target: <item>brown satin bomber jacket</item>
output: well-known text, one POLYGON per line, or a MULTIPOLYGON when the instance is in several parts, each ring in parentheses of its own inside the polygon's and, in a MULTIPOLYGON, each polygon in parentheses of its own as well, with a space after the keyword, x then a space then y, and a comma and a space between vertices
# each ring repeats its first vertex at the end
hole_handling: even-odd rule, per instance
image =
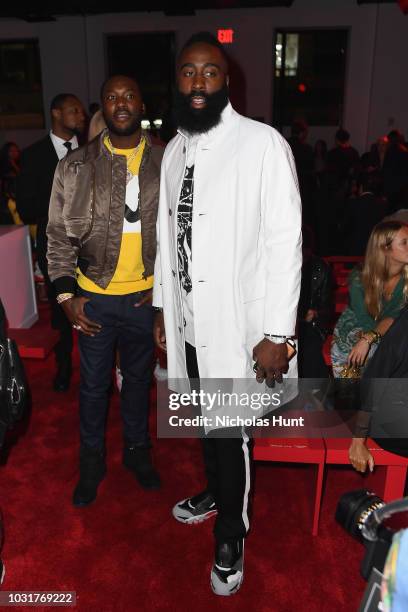
MULTIPOLYGON (((91 280, 105 290, 115 273, 121 245, 125 205, 127 163, 125 156, 112 155, 103 143, 108 130, 104 130, 101 134, 85 145, 73 151, 59 162, 56 169, 51 195, 47 230, 48 244, 47 254, 49 275, 57 293, 76 292, 76 266, 91 280)), ((145 278, 153 274, 156 251, 156 223, 159 198, 160 169, 164 148, 152 143, 148 134, 142 131, 146 141, 139 172, 139 200, 142 238, 142 256, 145 278)))

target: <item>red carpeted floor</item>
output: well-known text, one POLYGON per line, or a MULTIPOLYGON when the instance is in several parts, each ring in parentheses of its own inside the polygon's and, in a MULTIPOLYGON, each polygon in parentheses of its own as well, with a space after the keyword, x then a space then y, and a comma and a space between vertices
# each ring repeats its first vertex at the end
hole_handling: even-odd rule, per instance
POLYGON ((77 591, 77 609, 86 612, 174 610, 180 612, 217 610, 291 612, 356 611, 366 583, 359 576, 359 563, 363 553, 363 547, 342 531, 333 518, 337 500, 341 493, 362 486, 361 478, 350 469, 329 469, 322 512, 320 535, 313 538, 310 532, 311 518, 309 512, 312 474, 306 467, 261 464, 257 466, 252 528, 246 544, 245 579, 240 593, 228 599, 217 598, 210 590, 209 575, 213 551, 212 521, 191 528, 175 522, 171 516, 171 507, 180 498, 200 490, 203 484, 199 442, 194 440, 159 440, 155 442, 155 458, 163 480, 162 491, 145 493, 121 465, 121 433, 117 394, 112 399, 107 435, 108 473, 95 503, 84 509, 75 509, 71 504, 71 494, 77 478, 78 415, 77 396, 78 372, 76 368, 71 391, 67 394, 55 394, 50 389, 54 367, 52 355, 45 361, 26 361, 33 397, 32 413, 25 433, 12 448, 6 465, 0 467, 0 491, 5 530, 3 556, 7 571, 3 590, 77 591))

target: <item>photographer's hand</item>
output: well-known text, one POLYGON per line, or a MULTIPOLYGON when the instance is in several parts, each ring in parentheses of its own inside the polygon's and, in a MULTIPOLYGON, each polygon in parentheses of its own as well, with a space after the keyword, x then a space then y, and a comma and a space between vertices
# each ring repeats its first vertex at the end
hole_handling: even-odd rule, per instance
POLYGON ((373 456, 367 448, 365 438, 353 438, 352 442, 349 449, 349 458, 352 465, 357 471, 364 473, 367 470, 367 464, 371 473, 375 465, 373 456))

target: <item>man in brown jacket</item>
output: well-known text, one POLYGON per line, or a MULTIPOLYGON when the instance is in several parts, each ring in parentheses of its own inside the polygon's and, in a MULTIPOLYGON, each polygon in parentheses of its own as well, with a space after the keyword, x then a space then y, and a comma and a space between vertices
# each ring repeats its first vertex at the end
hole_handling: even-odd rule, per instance
POLYGON ((104 443, 106 417, 113 359, 116 347, 119 352, 122 375, 121 405, 124 439, 123 464, 132 471, 144 489, 157 489, 160 485, 160 479, 151 462, 148 426, 149 392, 153 351, 153 311, 151 300, 156 243, 156 221, 162 148, 152 144, 147 133, 140 130, 141 118, 144 108, 138 85, 133 78, 117 75, 107 80, 102 87, 102 109, 107 129, 86 145, 70 154, 58 164, 53 184, 47 233, 49 275, 55 286, 58 301, 73 326, 79 333, 81 381, 80 388, 80 478, 73 495, 74 506, 85 506, 96 499, 98 485, 106 473, 104 443))

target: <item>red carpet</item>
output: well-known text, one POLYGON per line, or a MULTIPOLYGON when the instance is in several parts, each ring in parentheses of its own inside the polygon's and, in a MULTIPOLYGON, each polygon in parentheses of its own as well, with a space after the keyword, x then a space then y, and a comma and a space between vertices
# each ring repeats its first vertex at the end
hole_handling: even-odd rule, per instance
POLYGON ((21 358, 40 359, 45 359, 53 349, 58 340, 59 335, 57 331, 52 329, 50 321, 50 310, 48 303, 38 302, 39 315, 39 319, 33 326, 27 329, 8 329, 8 336, 16 341, 21 358))
POLYGON ((77 478, 78 417, 77 402, 78 369, 69 394, 55 394, 49 391, 54 367, 51 355, 45 362, 26 361, 33 397, 33 409, 27 431, 12 449, 6 466, 0 467, 0 488, 5 527, 5 542, 2 555, 6 565, 5 590, 68 590, 77 592, 77 609, 86 612, 176 610, 180 612, 217 610, 291 612, 356 611, 365 585, 359 574, 359 564, 364 548, 343 532, 333 519, 336 503, 341 493, 362 486, 361 478, 350 469, 329 469, 319 537, 311 537, 308 497, 310 493, 308 468, 279 465, 258 465, 256 473, 256 489, 252 532, 247 541, 244 585, 238 594, 225 600, 212 595, 209 584, 209 573, 213 552, 212 521, 191 528, 175 522, 170 515, 171 506, 182 497, 200 490, 203 484, 198 440, 159 440, 155 442, 155 458, 163 479, 161 492, 145 493, 121 465, 121 433, 117 396, 113 397, 108 426, 108 475, 93 506, 83 509, 73 509, 70 496, 77 478))

